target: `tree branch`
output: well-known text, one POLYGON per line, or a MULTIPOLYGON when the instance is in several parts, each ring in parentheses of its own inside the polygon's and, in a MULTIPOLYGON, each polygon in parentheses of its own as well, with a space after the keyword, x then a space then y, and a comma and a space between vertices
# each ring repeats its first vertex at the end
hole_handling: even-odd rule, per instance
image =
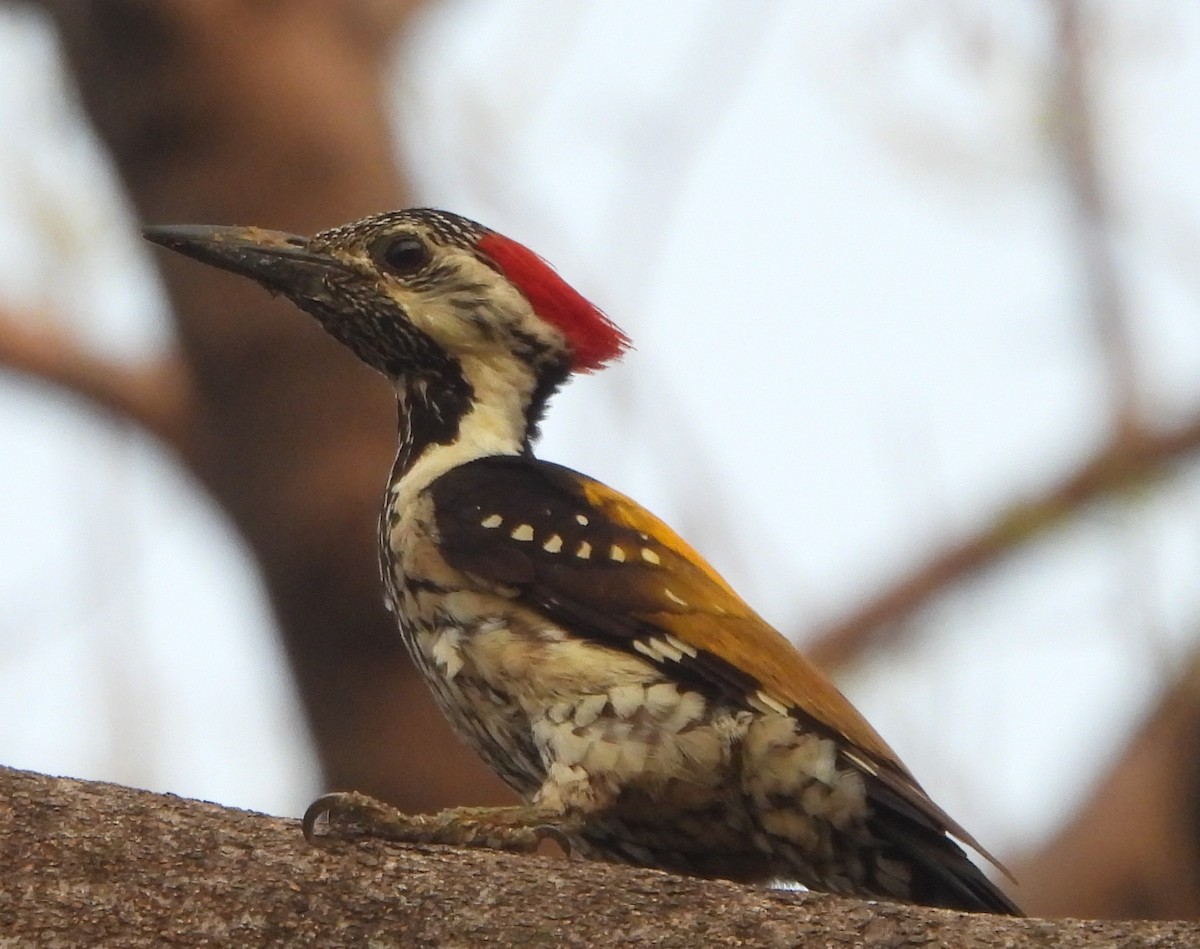
POLYGON ((0 839, 0 936, 57 944, 156 946, 208 944, 362 945, 377 940, 392 945, 476 946, 480 945, 813 946, 840 945, 998 947, 1142 947, 1198 944, 1200 924, 1177 922, 1101 922, 1022 920, 761 889, 596 863, 427 847, 401 847, 370 841, 328 849, 307 846, 295 822, 132 789, 0 769, 0 808, 6 832, 0 839))
POLYGON ((129 366, 101 357, 85 348, 77 337, 52 316, 37 314, 19 316, 0 310, 0 367, 57 386, 122 419, 140 426, 183 455, 190 451, 193 404, 192 383, 186 365, 176 357, 129 366))
POLYGON ((973 537, 940 553, 818 635, 808 650, 815 661, 828 667, 844 665, 869 646, 896 638, 903 632, 903 621, 950 585, 994 563, 1067 520, 1092 501, 1118 493, 1155 474, 1154 467, 1199 447, 1200 419, 1174 433, 1151 433, 1142 417, 1130 316, 1112 236, 1112 203, 1101 168, 1093 85, 1097 77, 1090 58, 1089 31, 1092 24, 1077 0, 1047 0, 1053 22, 1056 58, 1052 85, 1048 92, 1056 120, 1054 144, 1063 173, 1064 190, 1070 213, 1070 249, 1077 255, 1084 301, 1092 322, 1110 389, 1111 442, 1071 476, 1028 502, 1016 504, 973 537))
POLYGON ((1166 467, 1200 450, 1200 415, 1180 426, 1164 430, 1126 429, 1067 477, 1026 501, 1013 504, 975 534, 944 549, 836 623, 819 633, 805 652, 826 669, 846 664, 864 649, 892 641, 901 634, 903 621, 954 583, 992 565, 1076 515, 1088 505, 1132 491, 1164 476, 1166 467))
MULTIPOLYGON (((450 731, 409 662, 392 618, 382 609, 375 551, 380 485, 396 453, 395 398, 384 381, 330 341, 317 325, 285 301, 271 301, 258 285, 160 256, 178 349, 194 380, 191 416, 195 451, 183 460, 241 534, 259 564, 328 785, 361 790, 410 809, 511 801, 508 791, 450 731)), ((149 223, 251 223, 304 233, 412 202, 395 160, 384 66, 397 35, 422 5, 418 0, 288 0, 41 0, 55 25, 84 109, 112 159, 139 220, 149 223)))
POLYGON ((1130 740, 1072 818, 1034 852, 1017 861, 1013 869, 1030 896, 1022 904, 1032 912, 1055 915, 1063 912, 1112 914, 1126 917, 1198 919, 1200 909, 1200 651, 1194 653, 1179 677, 1130 740))
POLYGON ((1053 97, 1056 107, 1055 142, 1065 177, 1066 193, 1071 206, 1074 249, 1079 259, 1082 285, 1111 390, 1111 411, 1114 429, 1119 433, 1137 428, 1141 408, 1130 317, 1113 242, 1111 200, 1101 171, 1093 88, 1097 78, 1090 59, 1089 29, 1092 25, 1077 0, 1050 0, 1050 11, 1055 19, 1055 38, 1058 55, 1053 97))

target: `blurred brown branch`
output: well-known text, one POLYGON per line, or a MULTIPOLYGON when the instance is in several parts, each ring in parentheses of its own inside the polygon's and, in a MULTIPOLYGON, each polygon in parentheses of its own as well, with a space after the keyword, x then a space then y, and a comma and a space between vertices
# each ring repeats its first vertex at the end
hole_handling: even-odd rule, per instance
POLYGON ((1089 505, 1138 491, 1167 476, 1169 467, 1200 450, 1200 415, 1179 426, 1158 431, 1133 429, 1122 432, 1067 477, 1025 501, 1014 504, 973 535, 938 552, 907 575, 816 636, 806 651, 820 664, 830 669, 847 663, 864 650, 889 642, 904 634, 903 622, 950 586, 990 566, 1080 514, 1089 505))
MULTIPOLYGON (((286 305, 273 302, 258 288, 170 261, 163 268, 178 343, 177 364, 129 369, 100 362, 73 340, 13 322, 3 328, 10 364, 92 398, 185 449, 181 457, 241 532, 261 569, 328 784, 361 789, 413 810, 508 800, 500 783, 453 737, 413 672, 381 602, 374 554, 376 518, 382 482, 395 450, 395 408, 387 386, 286 305)), ((156 223, 248 223, 306 232, 409 202, 392 154, 392 131, 385 114, 384 58, 419 3, 229 0, 48 0, 40 5, 52 16, 87 115, 109 151, 141 220, 156 223)))
POLYGON ((101 357, 90 351, 58 319, 41 314, 17 316, 0 310, 0 367, 55 386, 85 399, 94 406, 141 427, 183 456, 192 449, 192 385, 186 364, 174 357, 136 365, 127 365, 101 357))
MULTIPOLYGON (((973 535, 940 552, 818 636, 810 653, 825 666, 845 664, 867 649, 908 633, 905 621, 936 596, 1080 515, 1097 502, 1119 500, 1169 476, 1171 467, 1187 461, 1200 447, 1200 413, 1172 428, 1156 428, 1143 416, 1130 316, 1114 240, 1113 201, 1102 173, 1096 114, 1098 76, 1093 46, 1101 32, 1097 9, 1071 0, 1047 0, 1057 53, 1050 98, 1054 104, 1054 137, 1071 211, 1073 247, 1080 265, 1080 283, 1098 342, 1110 394, 1111 435, 1107 443, 1077 469, 1025 501, 1014 504, 973 535)), ((1060 833, 1016 866, 1025 905, 1034 913, 1159 917, 1200 917, 1200 718, 1200 654, 1182 678, 1167 689, 1140 732, 1117 754, 1107 775, 1060 833)))
POLYGON ((1052 838, 1012 867, 1022 883, 1023 907, 1037 915, 1200 919, 1200 656, 1198 652, 1101 778, 1090 797, 1052 838))
POLYGON ((1127 430, 1134 432, 1141 426, 1137 370, 1128 305, 1113 240, 1112 200, 1101 170, 1100 148, 1097 139, 1096 94, 1099 75, 1093 64, 1096 17, 1090 19, 1077 0, 1047 0, 1055 22, 1055 41, 1059 53, 1051 97, 1055 104, 1054 142, 1065 177, 1065 190, 1071 204, 1074 248, 1080 261, 1081 287, 1091 316, 1108 381, 1113 426, 1118 435, 1127 430))
POLYGON ((1200 415, 1170 430, 1155 430, 1141 414, 1130 319, 1119 266, 1113 247, 1111 201, 1102 173, 1096 125, 1095 87, 1097 82, 1090 43, 1097 26, 1075 0, 1046 0, 1053 22, 1056 56, 1048 95, 1057 121, 1051 140, 1064 173, 1064 185, 1071 211, 1071 235, 1080 270, 1080 284, 1102 356, 1109 391, 1113 433, 1108 443, 1058 482, 1009 507, 973 535, 945 548, 811 638, 807 650, 814 660, 830 669, 848 664, 862 651, 907 635, 907 620, 941 593, 1064 524, 1099 500, 1111 500, 1164 476, 1169 465, 1200 449, 1200 415))

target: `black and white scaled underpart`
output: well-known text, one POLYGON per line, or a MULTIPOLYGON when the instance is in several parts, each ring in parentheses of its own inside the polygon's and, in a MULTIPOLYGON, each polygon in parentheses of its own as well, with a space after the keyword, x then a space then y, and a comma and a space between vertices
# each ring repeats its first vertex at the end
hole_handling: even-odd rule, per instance
POLYGON ((523 800, 510 808, 465 808, 411 817, 355 792, 324 797, 307 816, 368 823, 373 833, 401 840, 530 849, 548 832, 582 855, 686 873, 745 881, 791 881, 834 893, 1012 914, 1020 911, 967 857, 958 841, 991 859, 928 795, 870 724, 843 696, 671 529, 631 499, 574 471, 535 458, 531 447, 549 398, 571 373, 597 371, 624 351, 628 340, 607 318, 526 247, 453 213, 414 208, 375 216, 305 237, 248 227, 160 227, 146 229, 149 240, 283 293, 394 385, 400 409, 400 444, 378 534, 386 597, 410 654, 454 728, 523 800))

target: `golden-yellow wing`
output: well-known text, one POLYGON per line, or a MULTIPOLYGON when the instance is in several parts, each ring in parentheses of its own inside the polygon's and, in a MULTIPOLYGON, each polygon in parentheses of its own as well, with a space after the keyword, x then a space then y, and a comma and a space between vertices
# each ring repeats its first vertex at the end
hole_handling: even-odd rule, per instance
POLYGON ((517 588, 519 597, 573 632, 673 667, 673 674, 703 692, 749 707, 789 714, 837 739, 844 761, 864 772, 875 804, 937 834, 947 831, 996 862, 955 822, 934 804, 878 733, 828 679, 732 590, 723 578, 665 523, 625 496, 569 469, 525 456, 496 456, 478 460, 448 472, 431 485, 442 552, 452 566, 486 581, 517 588))

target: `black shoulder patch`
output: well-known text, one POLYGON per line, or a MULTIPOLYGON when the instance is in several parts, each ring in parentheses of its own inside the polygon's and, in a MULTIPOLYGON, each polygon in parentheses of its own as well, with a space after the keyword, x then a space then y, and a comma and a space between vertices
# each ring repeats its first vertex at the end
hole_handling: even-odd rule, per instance
POLYGON ((583 491, 584 478, 570 469, 521 456, 498 456, 479 459, 459 467, 438 478, 427 490, 432 496, 443 554, 455 568, 504 583, 528 583, 553 573, 566 588, 576 588, 586 575, 588 586, 602 596, 610 583, 626 583, 661 561, 650 540, 624 525, 612 521, 590 503, 583 491))
POLYGON ((452 567, 489 582, 518 587, 518 597, 578 634, 674 667, 680 678, 702 693, 742 697, 754 684, 753 678, 713 654, 690 647, 677 648, 674 637, 654 621, 666 612, 687 613, 690 607, 663 597, 672 568, 681 568, 680 556, 648 536, 613 520, 589 501, 583 487, 593 483, 568 468, 521 456, 494 456, 473 461, 444 474, 426 489, 432 496, 442 555, 452 567))

